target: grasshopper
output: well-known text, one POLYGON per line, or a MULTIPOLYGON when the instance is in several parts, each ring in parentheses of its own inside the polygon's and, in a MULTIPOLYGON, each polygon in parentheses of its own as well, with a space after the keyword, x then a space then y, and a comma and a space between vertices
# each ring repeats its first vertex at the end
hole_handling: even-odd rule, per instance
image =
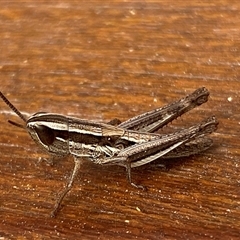
POLYGON ((214 116, 188 128, 185 128, 169 134, 162 134, 156 133, 158 130, 186 112, 208 101, 209 92, 206 88, 202 87, 185 97, 177 101, 165 106, 142 114, 129 119, 123 123, 115 119, 106 124, 62 115, 53 113, 39 112, 27 118, 0 92, 0 96, 5 103, 23 120, 24 124, 21 124, 8 120, 8 122, 27 131, 38 146, 54 157, 65 157, 72 154, 75 163, 72 173, 64 189, 60 192, 51 215, 55 216, 65 196, 71 189, 75 178, 79 170, 83 157, 97 164, 106 165, 119 165, 125 167, 127 172, 127 178, 130 184, 137 188, 144 188, 143 186, 135 184, 132 180, 131 175, 131 169, 151 162, 160 158, 163 159, 169 158, 184 157, 196 154, 208 148, 212 145, 212 140, 206 137, 217 129, 218 121, 214 116))

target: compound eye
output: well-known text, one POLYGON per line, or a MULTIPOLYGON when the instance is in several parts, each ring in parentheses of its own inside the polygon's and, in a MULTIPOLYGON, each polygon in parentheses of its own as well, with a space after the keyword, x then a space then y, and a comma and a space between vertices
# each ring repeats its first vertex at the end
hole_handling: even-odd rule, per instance
POLYGON ((37 126, 35 126, 34 130, 35 130, 39 138, 44 145, 50 145, 54 142, 55 138, 55 135, 53 130, 48 127, 41 125, 37 126))

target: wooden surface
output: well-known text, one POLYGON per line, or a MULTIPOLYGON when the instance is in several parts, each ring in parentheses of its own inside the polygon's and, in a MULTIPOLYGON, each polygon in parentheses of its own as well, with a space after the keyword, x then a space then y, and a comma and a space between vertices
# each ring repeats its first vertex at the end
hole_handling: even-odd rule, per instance
POLYGON ((70 157, 60 161, 52 167, 43 162, 38 162, 39 158, 45 156, 35 145, 26 132, 7 123, 8 118, 20 122, 4 103, 0 101, 0 239, 238 239, 240 235, 240 133, 239 129, 240 119, 239 106, 240 78, 240 1, 232 1, 132 1, 32 1, 1 1, 0 16, 0 76, 1 82, 0 89, 18 109, 27 115, 40 111, 55 112, 103 122, 107 122, 115 117, 124 120, 141 113, 164 105, 180 98, 200 87, 205 86, 211 91, 209 102, 180 118, 162 131, 173 131, 178 127, 186 127, 198 122, 213 114, 221 121, 217 132, 213 134, 214 146, 203 154, 179 160, 170 160, 167 171, 157 166, 160 161, 133 170, 133 181, 148 187, 147 191, 134 189, 126 182, 125 169, 118 167, 105 167, 85 162, 72 190, 65 199, 61 210, 55 219, 49 216, 59 192, 63 187, 73 167, 73 161, 70 157))

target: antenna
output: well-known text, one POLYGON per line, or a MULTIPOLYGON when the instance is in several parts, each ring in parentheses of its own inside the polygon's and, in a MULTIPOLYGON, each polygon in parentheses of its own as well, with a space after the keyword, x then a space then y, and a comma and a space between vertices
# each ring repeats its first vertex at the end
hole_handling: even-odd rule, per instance
MULTIPOLYGON (((3 94, 0 90, 0 96, 3 100, 16 114, 26 123, 27 121, 26 119, 17 109, 3 94)), ((10 120, 8 120, 8 122, 18 127, 24 128, 24 126, 20 124, 14 122, 10 120)))

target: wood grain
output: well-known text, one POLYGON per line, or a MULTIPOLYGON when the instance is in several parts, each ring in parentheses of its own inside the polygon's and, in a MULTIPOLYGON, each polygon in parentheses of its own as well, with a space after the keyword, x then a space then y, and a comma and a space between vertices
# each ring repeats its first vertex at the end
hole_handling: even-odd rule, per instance
POLYGON ((123 120, 179 99, 199 87, 204 86, 210 90, 211 96, 209 102, 180 118, 162 131, 170 131, 196 123, 209 116, 216 115, 220 122, 218 130, 213 136, 214 146, 202 154, 183 159, 169 161, 167 170, 163 170, 157 165, 160 161, 133 170, 133 180, 148 187, 147 191, 133 189, 126 181, 125 170, 120 167, 104 167, 85 161, 72 190, 65 199, 59 215, 54 219, 49 217, 58 193, 64 186, 73 166, 71 157, 58 162, 52 167, 43 162, 38 163, 39 157, 46 157, 34 144, 27 133, 7 123, 7 118, 21 122, 2 101, 0 105, 0 150, 1 154, 0 169, 0 239, 215 239, 238 239, 240 235, 240 179, 239 175, 240 141, 239 123, 240 61, 240 1, 232 1, 141 1, 30 1, 23 1, 2 1, 0 12, 0 68, 1 84, 0 89, 20 111, 27 115, 40 111, 54 112, 105 122, 116 117, 123 120))

